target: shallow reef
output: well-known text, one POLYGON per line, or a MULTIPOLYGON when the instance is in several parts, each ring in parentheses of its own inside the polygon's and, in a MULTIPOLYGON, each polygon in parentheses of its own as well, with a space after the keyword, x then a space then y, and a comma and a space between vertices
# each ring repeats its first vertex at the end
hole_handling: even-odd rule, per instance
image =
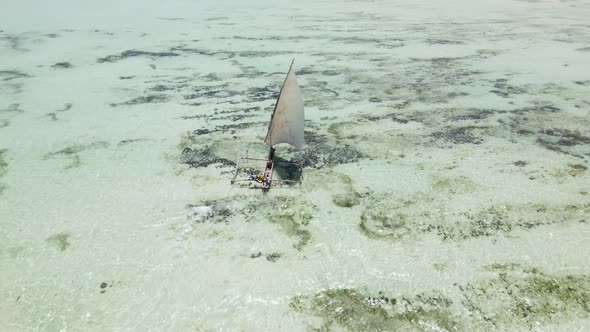
POLYGON ((51 236, 46 239, 47 240, 45 241, 54 246, 61 251, 65 251, 71 244, 69 240, 71 234, 63 232, 62 233, 58 233, 51 236))
POLYGON ((240 207, 236 200, 239 200, 235 197, 231 198, 216 200, 207 200, 201 201, 197 203, 187 205, 187 208, 191 209, 192 208, 202 206, 210 207, 212 210, 212 215, 208 218, 201 220, 202 222, 206 220, 212 223, 217 223, 221 222, 230 223, 230 217, 234 215, 239 211, 240 207))
POLYGON ((336 206, 348 208, 355 206, 359 204, 362 197, 362 195, 352 189, 349 189, 345 192, 332 195, 332 201, 336 206))
POLYGON ((571 176, 576 177, 581 175, 585 173, 588 168, 587 166, 580 164, 568 164, 568 168, 566 172, 571 176))
POLYGON ((53 121, 57 121, 58 119, 58 113, 65 112, 71 109, 73 105, 70 103, 66 103, 63 108, 59 109, 58 109, 54 112, 47 113, 46 116, 50 118, 53 121))
POLYGON ((455 194, 473 192, 477 190, 480 186, 469 178, 464 176, 450 177, 432 176, 432 189, 438 192, 443 192, 451 194, 455 194))
POLYGON ((70 162, 63 167, 66 169, 68 169, 80 167, 82 163, 80 156, 77 154, 87 150, 99 149, 103 149, 108 147, 110 143, 103 141, 95 141, 90 143, 84 144, 74 144, 67 147, 63 149, 53 152, 49 152, 44 155, 43 159, 46 160, 58 157, 66 157, 70 158, 70 162))
POLYGON ((20 104, 16 103, 14 103, 2 109, 0 109, 0 113, 5 113, 14 115, 23 113, 25 112, 21 109, 20 108, 20 104))
POLYGON ((509 98, 515 95, 528 93, 527 89, 520 87, 511 85, 507 83, 507 79, 497 79, 494 85, 494 89, 489 92, 493 93, 504 98, 509 98))
POLYGON ((461 41, 455 40, 441 39, 433 38, 429 38, 425 41, 429 44, 432 45, 464 45, 465 43, 461 41))
POLYGON ((74 66, 69 62, 58 62, 51 66, 52 68, 59 69, 64 69, 71 68, 74 66))
POLYGON ((20 104, 16 103, 14 103, 4 108, 0 108, 0 128, 6 127, 10 125, 10 120, 16 116, 25 112, 20 108, 20 104))
POLYGON ((479 130, 483 127, 469 126, 460 127, 446 128, 442 130, 432 133, 431 136, 434 140, 439 140, 445 142, 456 144, 481 144, 483 140, 481 137, 475 134, 479 130))
POLYGON ((550 104, 539 103, 533 106, 523 107, 509 111, 497 112, 505 115, 498 120, 501 129, 506 131, 498 133, 514 142, 518 140, 526 140, 551 151, 583 159, 590 156, 590 138, 584 130, 590 123, 586 118, 569 114, 564 112, 559 108, 550 104))
POLYGON ((579 146, 584 146, 583 153, 590 156, 590 149, 585 147, 590 145, 590 136, 587 136, 576 130, 571 130, 563 128, 553 128, 551 129, 546 129, 539 132, 536 142, 547 149, 558 152, 569 154, 576 154, 572 148, 579 146))
POLYGON ((436 289, 415 294, 403 294, 393 286, 389 291, 380 291, 374 294, 365 290, 348 288, 340 289, 330 289, 309 295, 301 295, 293 297, 290 304, 291 310, 320 318, 321 326, 309 325, 310 329, 328 331, 337 327, 350 331, 387 331, 408 330, 431 331, 464 331, 514 328, 529 329, 574 318, 586 318, 590 316, 590 277, 586 275, 566 275, 546 273, 537 268, 524 266, 514 263, 502 264, 498 263, 485 267, 489 276, 473 283, 456 284, 445 292, 436 289))
POLYGON ((212 152, 211 148, 207 146, 199 149, 193 149, 188 147, 184 148, 181 152, 180 162, 188 165, 195 168, 206 167, 212 164, 219 164, 225 166, 234 166, 235 163, 227 159, 218 157, 212 152))
MULTIPOLYGON (((279 88, 274 85, 270 85, 262 87, 251 87, 244 90, 236 90, 231 88, 230 83, 225 83, 214 85, 194 85, 188 86, 188 83, 184 83, 184 77, 179 83, 168 86, 158 85, 160 91, 164 90, 179 90, 184 87, 183 99, 190 101, 200 99, 206 102, 210 102, 215 99, 217 103, 242 104, 247 103, 255 103, 267 101, 275 101, 279 92, 279 88)), ((205 75, 200 77, 206 82, 210 81, 215 82, 221 80, 213 75, 205 75)))
POLYGON ((64 166, 64 169, 70 169, 80 167, 82 163, 80 158, 79 155, 73 155, 71 160, 68 164, 64 166))
MULTIPOLYGON (((0 178, 2 178, 7 172, 8 167, 8 163, 5 159, 5 156, 8 150, 6 149, 0 149, 0 178)), ((4 184, 0 182, 0 195, 6 190, 7 186, 4 184)))
POLYGON ((281 231, 288 236, 297 239, 293 247, 299 251, 303 250, 312 238, 311 232, 307 228, 313 217, 313 212, 318 208, 313 204, 305 200, 304 198, 287 196, 276 196, 278 197, 268 198, 262 197, 250 199, 240 211, 246 220, 253 221, 260 218, 278 226, 281 231))
POLYGON ((126 139, 122 140, 117 143, 118 146, 123 146, 134 143, 143 142, 148 140, 149 139, 139 138, 129 138, 131 139, 126 139))
POLYGON ((292 246, 300 251, 306 246, 311 239, 311 234, 308 229, 303 228, 308 225, 312 217, 312 216, 304 211, 294 211, 291 209, 283 209, 283 211, 276 213, 269 213, 266 218, 272 223, 278 225, 283 233, 290 237, 297 238, 297 242, 292 246))
POLYGON ((106 293, 108 289, 110 289, 115 286, 119 286, 123 285, 123 283, 119 281, 110 281, 110 283, 108 282, 101 282, 98 287, 100 292, 100 294, 102 294, 106 293))
POLYGON ((252 222, 265 221, 278 226, 279 230, 289 237, 293 238, 297 241, 292 246, 299 251, 302 251, 312 238, 311 233, 307 227, 313 218, 313 213, 318 207, 302 198, 286 196, 269 197, 264 196, 238 195, 230 197, 214 200, 209 199, 187 205, 187 209, 199 206, 207 206, 212 208, 213 216, 205 220, 210 223, 218 223, 223 222, 228 224, 237 220, 242 220, 246 222, 252 222))
POLYGON ((9 81, 15 79, 30 77, 31 76, 23 72, 16 70, 2 70, 4 71, 0 71, 0 80, 5 81, 9 81))
POLYGON ((174 52, 156 52, 136 50, 132 49, 133 50, 127 50, 116 55, 111 55, 98 59, 97 62, 102 63, 111 63, 126 59, 126 58, 142 56, 155 58, 158 57, 172 57, 179 56, 179 54, 174 52))
POLYGON ((266 254, 265 257, 267 261, 274 262, 278 261, 278 260, 282 255, 280 253, 274 252, 272 253, 266 254))
POLYGON ((8 166, 8 164, 6 160, 5 161, 6 154, 8 150, 6 149, 0 149, 0 177, 1 177, 6 174, 8 166))
MULTIPOLYGON (((374 195, 363 201, 365 209, 360 218, 359 229, 361 233, 370 238, 396 240, 414 238, 427 234, 436 235, 446 241, 459 241, 472 238, 505 235, 538 227, 558 223, 583 222, 585 214, 590 213, 590 204, 547 204, 541 203, 519 204, 497 204, 477 209, 470 209, 463 211, 459 211, 447 209, 444 201, 436 201, 432 196, 425 194, 419 194, 407 199, 392 199, 386 196, 374 195), (426 209, 419 209, 421 204, 427 204, 432 208, 426 209)), ((470 187, 470 183, 465 184, 461 178, 456 187, 446 180, 435 181, 434 186, 446 190, 462 190, 470 187)))
POLYGON ((229 90, 229 83, 224 83, 217 85, 207 85, 192 87, 190 93, 184 95, 183 98, 186 100, 200 99, 204 98, 209 99, 224 99, 229 98, 240 95, 240 91, 229 90))
POLYGON ((67 156, 76 154, 83 151, 91 149, 96 149, 107 148, 109 145, 109 143, 104 141, 96 141, 86 144, 74 144, 67 147, 63 149, 53 152, 49 152, 44 155, 44 159, 48 159, 56 156, 63 155, 67 156))
POLYGON ((346 288, 325 290, 309 296, 297 296, 293 298, 290 304, 291 309, 299 312, 313 315, 320 318, 322 323, 318 330, 327 331, 332 330, 336 325, 348 331, 393 331, 412 330, 435 331, 453 331, 460 328, 457 318, 449 311, 452 301, 441 294, 419 294, 413 297, 397 296, 381 291, 376 294, 346 288))
MULTIPOLYGON (((399 213, 397 210, 400 206, 385 204, 381 202, 376 202, 364 211, 360 218, 359 228, 362 233, 370 238, 377 239, 399 239, 410 236, 417 231, 412 225, 414 217, 401 211, 399 213)), ((412 202, 395 202, 402 205, 412 205, 412 202)))
MULTIPOLYGON (((282 256, 282 254, 278 252, 274 252, 266 254, 264 256, 268 262, 273 262, 273 263, 279 260, 282 256)), ((259 251, 259 252, 252 254, 249 257, 253 259, 260 258, 258 257, 263 257, 263 253, 259 251)))
POLYGON ((303 151, 303 166, 317 168, 328 167, 336 165, 355 162, 366 157, 364 154, 349 145, 342 145, 332 141, 325 135, 322 135, 311 131, 305 131, 305 141, 306 145, 303 151))
POLYGON ((166 95, 160 94, 153 94, 155 95, 150 95, 138 97, 124 102, 118 103, 111 103, 110 106, 115 107, 123 105, 136 105, 140 104, 157 103, 162 103, 168 101, 170 97, 166 95))
POLYGON ((63 108, 55 110, 57 111, 55 112, 64 112, 70 110, 73 106, 73 104, 71 103, 67 103, 65 104, 64 104, 63 108))
POLYGON ((245 93, 248 102, 258 102, 270 100, 274 101, 278 98, 279 91, 276 86, 270 85, 263 87, 256 87, 248 88, 245 93))
POLYGON ((547 273, 537 268, 512 263, 510 264, 494 264, 486 267, 492 274, 491 278, 475 284, 457 285, 463 296, 462 304, 469 310, 471 319, 493 327, 519 325, 531 328, 548 323, 574 318, 586 318, 590 316, 590 277, 586 275, 562 275, 547 273))
POLYGON ((234 167, 236 162, 218 156, 215 152, 211 144, 206 142, 199 144, 195 136, 193 135, 186 135, 179 145, 180 151, 180 163, 188 165, 194 168, 206 167, 213 164, 216 164, 221 167, 234 167))

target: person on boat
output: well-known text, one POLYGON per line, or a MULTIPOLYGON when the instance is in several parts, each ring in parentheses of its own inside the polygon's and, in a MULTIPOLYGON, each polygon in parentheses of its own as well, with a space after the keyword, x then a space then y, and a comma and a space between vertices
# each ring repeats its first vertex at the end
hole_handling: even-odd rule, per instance
POLYGON ((257 180, 259 182, 263 182, 265 179, 265 177, 263 173, 259 173, 257 180))

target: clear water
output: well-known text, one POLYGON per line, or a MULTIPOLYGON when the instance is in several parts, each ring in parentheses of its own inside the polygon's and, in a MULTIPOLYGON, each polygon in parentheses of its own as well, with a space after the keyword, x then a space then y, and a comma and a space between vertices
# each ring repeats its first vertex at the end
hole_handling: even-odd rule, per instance
MULTIPOLYGON (((189 2, 104 1, 94 4, 65 1, 44 4, 11 1, 0 12, 0 330, 86 331, 125 330, 268 331, 276 330, 388 331, 397 330, 582 330, 590 327, 589 201, 590 112, 590 5, 584 1, 420 1, 189 2), (234 162, 240 154, 265 157, 264 137, 274 102, 292 57, 306 103, 305 177, 302 186, 274 188, 268 193, 230 186, 234 162), (194 219, 191 211, 198 206, 212 206, 215 217, 194 219)), ((278 147, 277 155, 291 155, 288 147, 278 147)))

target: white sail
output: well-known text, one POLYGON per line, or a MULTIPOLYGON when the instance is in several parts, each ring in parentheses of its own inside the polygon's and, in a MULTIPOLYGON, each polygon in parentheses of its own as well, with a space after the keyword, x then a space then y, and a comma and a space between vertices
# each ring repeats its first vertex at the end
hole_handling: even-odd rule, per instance
POLYGON ((296 76, 291 66, 280 92, 271 120, 265 141, 266 144, 272 147, 280 143, 287 143, 296 147, 300 150, 302 149, 304 136, 304 110, 303 99, 297 81, 296 76))

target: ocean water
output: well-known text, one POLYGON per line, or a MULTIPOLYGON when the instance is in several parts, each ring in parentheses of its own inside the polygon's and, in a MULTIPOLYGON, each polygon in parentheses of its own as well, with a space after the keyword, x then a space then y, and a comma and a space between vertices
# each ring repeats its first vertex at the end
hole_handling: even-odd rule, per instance
MULTIPOLYGON (((66 0, 49 3, 4 1, 0 17, 0 331, 147 331, 476 331, 501 330, 578 331, 590 329, 590 26, 588 1, 275 1, 141 1, 86 3, 66 0), (230 185, 237 156, 265 157, 267 149, 263 142, 276 97, 292 59, 305 101, 306 126, 302 185, 275 187, 267 193, 230 185), (197 217, 193 211, 206 211, 213 213, 197 217)), ((289 147, 278 146, 278 157, 294 156, 289 147)))

